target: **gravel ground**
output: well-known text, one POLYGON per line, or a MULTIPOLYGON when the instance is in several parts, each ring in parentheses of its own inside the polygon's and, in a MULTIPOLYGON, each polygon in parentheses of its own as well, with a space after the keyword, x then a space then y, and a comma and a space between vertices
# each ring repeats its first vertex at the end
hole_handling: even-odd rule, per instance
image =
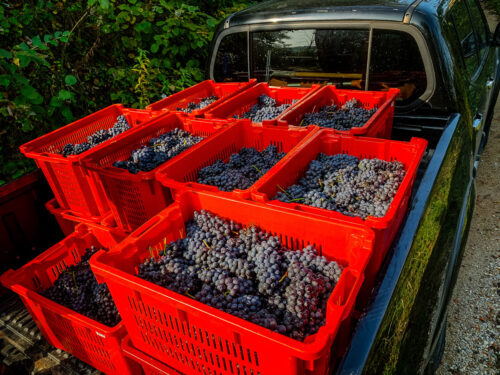
MULTIPOLYGON (((442 362, 436 375, 500 374, 500 100, 497 100, 495 113, 490 132, 488 144, 483 153, 476 178, 476 203, 468 239, 457 281, 449 308, 445 350, 442 362)), ((492 16, 489 20, 496 24, 492 16)))

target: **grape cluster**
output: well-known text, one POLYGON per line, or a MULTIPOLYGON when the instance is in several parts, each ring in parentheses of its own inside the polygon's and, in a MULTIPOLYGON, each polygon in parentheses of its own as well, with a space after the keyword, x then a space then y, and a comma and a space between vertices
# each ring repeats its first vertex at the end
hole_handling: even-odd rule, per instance
POLYGON ((64 146, 61 151, 61 154, 65 157, 72 155, 77 155, 82 153, 111 138, 112 138, 130 129, 130 126, 126 120, 125 116, 121 115, 117 117, 116 122, 111 128, 107 129, 102 129, 95 132, 87 137, 87 141, 79 144, 75 144, 69 143, 64 146))
POLYGON ((273 236, 254 226, 245 227, 202 210, 194 213, 194 219, 186 224, 186 237, 165 245, 156 258, 152 257, 146 259, 138 266, 138 276, 144 279, 178 293, 183 294, 203 303, 264 327, 301 341, 307 336, 315 333, 325 324, 327 300, 339 279, 343 268, 336 261, 329 261, 310 245, 301 251, 286 249, 280 242, 278 236, 273 236))
POLYGON ((200 170, 198 174, 197 182, 208 185, 216 186, 223 191, 231 191, 235 189, 248 189, 281 159, 285 156, 285 152, 278 152, 274 145, 270 145, 261 152, 253 148, 243 148, 237 153, 231 154, 228 164, 219 159, 215 163, 200 170))
POLYGON ((178 111, 182 111, 187 113, 191 113, 192 111, 202 109, 213 103, 219 99, 217 96, 211 96, 209 97, 203 98, 202 100, 197 103, 195 102, 191 102, 184 108, 177 108, 178 111))
POLYGON ((241 115, 235 115, 232 117, 239 119, 243 118, 246 119, 250 119, 254 122, 261 122, 264 120, 268 120, 276 118, 278 116, 288 108, 291 106, 288 104, 283 104, 278 106, 276 100, 264 94, 259 96, 258 103, 252 106, 249 111, 246 112, 241 115))
POLYGON ((339 108, 335 105, 322 107, 318 112, 306 113, 303 118, 301 125, 318 125, 322 127, 331 128, 338 130, 348 130, 354 127, 363 127, 365 124, 377 110, 377 108, 367 109, 363 108, 355 99, 352 99, 339 108))
POLYGON ((106 284, 98 284, 96 279, 89 265, 89 260, 93 254, 100 250, 93 247, 86 249, 79 262, 69 267, 55 280, 54 284, 40 293, 45 297, 57 303, 110 327, 114 326, 119 323, 121 319, 106 284))
POLYGON ((195 136, 190 133, 181 129, 177 128, 158 137, 150 139, 148 144, 134 150, 128 160, 116 161, 112 165, 116 167, 126 169, 131 173, 136 174, 140 171, 150 171, 184 151, 198 143, 204 138, 195 136))
POLYGON ((358 159, 357 157, 343 154, 338 154, 330 156, 320 153, 317 158, 310 163, 308 169, 298 183, 278 192, 275 198, 283 202, 294 202, 337 211, 349 216, 359 216, 365 219, 369 216, 384 217, 405 175, 404 165, 398 161, 390 162, 378 159, 358 159))

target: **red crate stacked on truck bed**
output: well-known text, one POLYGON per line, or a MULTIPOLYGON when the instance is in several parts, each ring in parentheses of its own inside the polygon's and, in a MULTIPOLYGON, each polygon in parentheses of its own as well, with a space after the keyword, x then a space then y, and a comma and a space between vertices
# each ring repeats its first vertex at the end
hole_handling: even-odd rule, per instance
POLYGON ((117 104, 106 108, 27 143, 20 147, 21 152, 28 157, 33 158, 44 174, 61 208, 73 211, 77 215, 87 217, 94 217, 97 221, 109 211, 107 203, 99 189, 88 179, 85 169, 80 163, 81 159, 89 155, 113 141, 125 135, 128 131, 102 143, 80 154, 66 157, 60 153, 66 144, 79 144, 87 141, 87 137, 97 131, 110 128, 115 124, 117 117, 123 115, 132 129, 142 125, 156 115, 154 112, 142 110, 132 110, 117 104))
MULTIPOLYGON (((163 185, 171 189, 173 193, 186 190, 209 191, 228 197, 232 196, 243 199, 249 199, 251 188, 242 190, 236 189, 231 192, 220 191, 216 186, 202 184, 197 182, 198 174, 201 169, 211 165, 221 159, 224 163, 228 162, 232 154, 237 153, 243 148, 254 148, 260 152, 269 146, 275 146, 278 152, 288 153, 315 133, 319 128, 314 126, 292 129, 281 128, 273 126, 256 126, 248 120, 239 120, 233 125, 208 140, 197 149, 192 151, 188 150, 182 159, 174 160, 158 169, 157 178, 163 185)), ((272 168, 278 168, 284 158, 272 168)))
POLYGON ((73 233, 18 270, 9 270, 1 276, 0 280, 3 285, 19 295, 24 304, 46 339, 50 344, 71 354, 101 371, 107 374, 126 375, 132 375, 137 374, 138 369, 136 364, 125 357, 121 349, 121 340, 126 336, 126 330, 122 321, 113 327, 109 327, 48 299, 39 293, 53 285, 55 280, 70 266, 77 263, 87 248, 92 246, 111 249, 126 236, 121 230, 106 228, 101 226, 80 224, 73 233))
POLYGON ((399 89, 390 89, 386 92, 370 91, 362 91, 338 89, 333 86, 325 86, 313 93, 277 118, 277 124, 283 126, 301 126, 305 114, 318 112, 322 107, 335 105, 340 110, 347 102, 354 101, 361 107, 365 109, 376 109, 376 111, 364 125, 359 127, 353 127, 348 130, 334 130, 339 134, 363 136, 389 139, 391 134, 394 114, 394 109, 396 98, 399 93, 399 89))
MULTIPOLYGON (((175 129, 182 129, 196 136, 206 138, 224 129, 230 122, 223 120, 207 120, 184 117, 171 113, 167 113, 152 120, 145 126, 131 132, 105 147, 83 159, 83 164, 89 172, 89 178, 93 184, 100 187, 104 194, 112 213, 119 227, 128 232, 138 227, 172 202, 170 191, 162 186, 155 177, 155 173, 159 166, 150 171, 141 171, 136 174, 132 174, 127 170, 113 166, 115 161, 130 159, 131 152, 147 144, 150 140, 175 129)), ((162 164, 163 167, 175 162, 183 163, 184 156, 189 153, 194 152, 205 142, 202 141, 162 164)))
POLYGON ((268 374, 324 374, 328 366, 331 353, 331 346, 341 322, 350 314, 363 279, 364 270, 370 258, 373 244, 373 232, 362 226, 313 218, 249 201, 222 198, 210 194, 187 192, 178 196, 178 202, 161 212, 134 232, 111 253, 100 252, 91 259, 91 266, 99 281, 107 284, 124 322, 134 347, 144 353, 182 373, 195 374, 212 373, 231 374, 239 368, 241 373, 268 374), (317 333, 300 342, 201 303, 187 296, 176 293, 135 276, 137 267, 143 260, 159 253, 165 244, 183 237, 186 232, 185 223, 193 218, 193 212, 206 210, 223 218, 237 222, 244 227, 254 225, 278 237, 283 246, 293 250, 302 249, 311 243, 328 259, 338 261, 344 268, 338 282, 328 300, 326 323, 317 333))
POLYGON ((427 141, 420 138, 414 138, 409 142, 393 141, 381 139, 338 135, 330 129, 323 129, 316 133, 299 147, 279 168, 268 174, 254 185, 251 194, 254 201, 261 202, 273 207, 291 210, 315 217, 323 217, 324 219, 339 220, 349 223, 363 225, 373 229, 376 235, 373 256, 367 271, 367 280, 373 280, 394 238, 405 215, 419 164, 427 145, 427 141), (336 211, 305 205, 299 202, 289 203, 274 199, 277 193, 297 183, 304 175, 311 161, 315 160, 321 152, 326 155, 345 154, 355 156, 361 159, 369 159, 376 158, 387 161, 400 161, 403 165, 406 173, 384 217, 377 217, 369 216, 364 220, 360 217, 348 216, 336 211))

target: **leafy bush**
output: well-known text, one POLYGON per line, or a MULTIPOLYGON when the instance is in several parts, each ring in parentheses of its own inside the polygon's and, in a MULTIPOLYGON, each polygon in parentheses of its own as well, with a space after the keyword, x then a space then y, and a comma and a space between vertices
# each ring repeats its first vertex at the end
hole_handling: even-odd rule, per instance
POLYGON ((168 0, 84 0, 26 0, 0 3, 0 120, 2 124, 0 131, 0 185, 20 176, 35 168, 34 163, 20 155, 18 148, 21 144, 115 102, 135 108, 143 107, 159 99, 163 94, 168 95, 202 80, 204 63, 209 51, 209 44, 216 24, 227 15, 249 4, 243 0, 216 0, 208 2, 168 0))

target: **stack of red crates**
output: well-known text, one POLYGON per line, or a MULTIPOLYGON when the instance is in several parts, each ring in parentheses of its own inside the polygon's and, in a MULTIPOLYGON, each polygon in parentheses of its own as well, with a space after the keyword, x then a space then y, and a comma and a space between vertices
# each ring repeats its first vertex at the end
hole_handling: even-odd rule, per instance
POLYGON ((3 285, 18 294, 47 341, 54 346, 71 354, 101 371, 108 374, 125 375, 132 375, 137 374, 139 370, 137 364, 126 357, 121 349, 121 342, 127 333, 123 321, 113 327, 109 327, 50 300, 39 293, 53 285, 58 276, 70 266, 78 262, 86 249, 91 247, 111 249, 126 237, 121 230, 107 228, 99 225, 79 224, 75 231, 63 240, 47 250, 25 266, 15 271, 11 270, 3 274, 0 279, 3 285))
POLYGON ((0 281, 19 295, 49 342, 106 373, 185 374, 326 374, 339 354, 332 351, 333 343, 343 342, 349 334, 354 310, 361 293, 369 293, 372 282, 405 214, 419 162, 426 147, 425 140, 413 139, 409 142, 389 141, 393 115, 397 90, 374 92, 339 90, 332 86, 307 88, 273 87, 253 81, 245 83, 204 82, 155 103, 143 110, 134 110, 114 105, 22 146, 22 153, 35 159, 53 189, 56 198, 47 203, 47 209, 54 214, 67 237, 21 269, 4 273, 0 281), (253 324, 136 277, 137 265, 147 257, 158 254, 155 246, 180 239, 194 211, 203 209, 244 225, 256 225, 280 238, 284 246, 295 251, 312 243, 325 257, 338 261, 345 268, 329 299, 326 325, 317 333, 300 342, 253 324), (330 155, 338 153, 403 162, 407 174, 384 218, 353 218, 328 210, 274 200, 278 186, 286 189, 300 178, 320 152, 330 155), (38 293, 52 284, 61 272, 78 261, 84 250, 93 245, 113 250, 94 255, 90 262, 98 281, 107 283, 122 320, 116 327, 107 327, 45 298, 38 293), (248 189, 227 192, 197 182, 198 171, 219 159, 225 161, 244 146, 262 150, 272 144, 287 155, 248 189), (149 172, 133 173, 113 166, 114 161, 128 159, 132 151, 176 127, 205 138, 201 142, 149 172), (342 132, 311 126, 300 126, 303 115, 330 104, 340 106, 353 98, 366 108, 378 108, 365 126, 342 132), (132 129, 79 155, 64 158, 59 151, 66 143, 80 143, 97 130, 112 127, 118 115, 125 115, 132 129), (290 104, 289 108, 275 119, 256 124, 248 120, 236 120, 264 94, 270 96, 279 104, 290 104), (220 99, 206 107, 186 114, 178 109, 213 95, 220 99))
POLYGON ((33 158, 38 166, 43 172, 56 198, 60 208, 68 210, 81 217, 90 218, 97 222, 108 213, 109 208, 106 200, 101 199, 102 195, 97 187, 87 178, 85 170, 80 163, 82 159, 126 134, 136 128, 140 127, 158 113, 150 111, 128 109, 117 103, 82 119, 60 128, 50 133, 25 144, 20 147, 21 152, 28 157, 33 158), (111 128, 121 114, 125 117, 131 129, 78 155, 63 156, 61 152, 64 146, 69 143, 76 144, 86 142, 88 136, 99 130, 111 128))

